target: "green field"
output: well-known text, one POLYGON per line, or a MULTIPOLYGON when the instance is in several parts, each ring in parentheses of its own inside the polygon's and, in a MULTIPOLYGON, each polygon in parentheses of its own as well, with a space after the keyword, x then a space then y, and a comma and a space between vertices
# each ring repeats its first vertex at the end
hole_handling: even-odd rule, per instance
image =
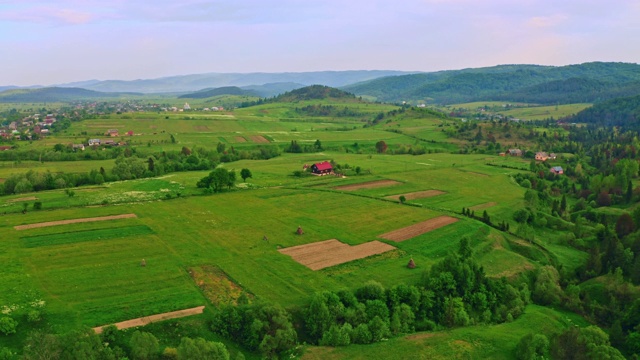
MULTIPOLYGON (((154 152, 200 147, 214 150, 219 141, 243 151, 269 145, 284 149, 292 140, 311 145, 320 140, 325 150, 314 153, 283 154, 268 160, 242 160, 219 165, 230 170, 250 169, 253 176, 227 192, 205 195, 195 184, 211 171, 176 172, 153 178, 111 182, 72 189, 73 193, 60 189, 0 197, 0 261, 4 266, 0 276, 0 305, 24 307, 40 298, 46 302, 46 320, 59 333, 82 326, 94 327, 139 317, 204 305, 209 309, 216 306, 190 275, 190 269, 215 269, 256 299, 278 303, 291 310, 305 305, 313 292, 356 288, 372 279, 386 286, 417 283, 425 271, 458 248, 461 238, 469 238, 477 259, 489 277, 513 279, 553 260, 575 269, 587 255, 559 241, 561 234, 539 234, 537 247, 460 213, 464 207, 473 209, 478 216, 485 210, 495 224, 504 221, 516 228, 513 211, 524 206, 524 190, 513 177, 529 168, 528 160, 480 154, 458 154, 458 147, 442 130, 457 120, 412 111, 371 125, 371 117, 399 108, 391 105, 354 103, 347 106, 360 115, 340 117, 307 117, 294 109, 320 103, 308 101, 291 104, 270 104, 218 113, 131 113, 107 115, 75 123, 61 134, 39 141, 20 143, 20 150, 50 151, 53 145, 84 142, 87 138, 103 138, 107 129, 118 129, 122 135, 131 130, 134 134, 116 139, 154 152), (331 239, 354 246, 378 239, 398 249, 314 272, 277 249, 331 239), (457 222, 398 243, 382 239, 379 235, 443 215, 459 218, 457 222), (15 225, 133 213, 135 218, 16 230, 15 225), (346 176, 292 176, 305 165, 331 160, 346 168, 346 176), (440 195, 409 200, 404 205, 390 197, 429 190, 441 190, 440 195), (343 190, 338 187, 378 180, 390 180, 396 182, 383 187, 343 190), (376 154, 374 144, 383 139, 389 146, 387 154, 376 154), (401 150, 412 147, 425 150, 423 155, 398 155, 401 150), (416 261, 417 269, 407 269, 409 259, 416 261), (34 202, 42 202, 42 210, 35 210, 34 202), (304 229, 304 236, 294 233, 299 226, 304 229)), ((343 349, 307 348, 305 358, 372 358, 381 352, 404 359, 417 352, 428 358, 509 358, 515 342, 530 329, 549 333, 568 326, 567 314, 530 305, 526 314, 512 323, 493 326, 475 326, 430 334, 417 334, 365 347, 353 346, 343 349)), ((55 162, 9 161, 0 162, 0 180, 26 171, 84 173, 104 167, 109 172, 115 159, 55 162)), ((0 345, 17 348, 28 332, 21 330, 15 339, 0 337, 0 345)), ((341 108, 345 103, 328 104, 341 108)))

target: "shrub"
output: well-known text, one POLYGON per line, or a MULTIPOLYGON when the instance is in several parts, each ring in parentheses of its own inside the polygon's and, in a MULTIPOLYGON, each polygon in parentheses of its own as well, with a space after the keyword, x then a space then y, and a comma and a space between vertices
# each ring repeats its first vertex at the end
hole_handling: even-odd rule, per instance
POLYGON ((38 210, 42 209, 42 202, 38 201, 34 202, 33 206, 34 210, 38 210))
POLYGON ((5 316, 5 317, 0 318, 0 333, 2 333, 5 335, 15 334, 18 323, 13 319, 9 317, 5 316))

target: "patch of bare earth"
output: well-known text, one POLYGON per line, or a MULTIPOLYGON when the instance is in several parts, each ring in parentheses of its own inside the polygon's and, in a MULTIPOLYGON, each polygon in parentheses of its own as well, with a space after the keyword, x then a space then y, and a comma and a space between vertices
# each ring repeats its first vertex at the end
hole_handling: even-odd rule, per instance
POLYGON ((280 253, 291 256, 294 260, 314 271, 355 260, 361 259, 396 249, 395 247, 378 241, 373 241, 354 246, 343 243, 335 239, 323 241, 304 245, 295 246, 278 250, 280 253))
MULTIPOLYGON (((138 318, 116 323, 112 325, 114 325, 119 329, 125 329, 135 327, 144 326, 150 323, 171 319, 184 317, 203 313, 204 306, 200 306, 193 308, 187 309, 170 312, 138 318)), ((92 329, 98 334, 102 333, 102 328, 109 325, 98 326, 92 329)))
POLYGON ((438 190, 428 190, 424 191, 414 192, 411 193, 395 195, 385 197, 388 199, 399 200, 400 196, 404 196, 406 200, 412 200, 431 197, 436 196, 443 194, 445 194, 445 192, 438 190))
POLYGON ((441 336, 441 334, 431 333, 417 333, 419 334, 414 334, 406 336, 405 339, 408 340, 412 341, 426 339, 431 338, 437 336, 441 336))
POLYGON ((245 138, 241 136, 235 136, 235 141, 238 142, 242 143, 247 142, 246 138, 245 138))
POLYGON ((118 219, 133 218, 138 217, 134 214, 130 213, 131 214, 124 214, 107 216, 87 218, 83 218, 64 220, 46 222, 14 226, 14 229, 19 230, 23 230, 37 228, 53 226, 70 224, 79 223, 92 222, 112 220, 118 219))
POLYGON ((208 131, 210 130, 208 126, 204 125, 200 125, 198 126, 194 126, 194 130, 199 131, 208 131))
POLYGON ((456 222, 459 220, 449 216, 441 216, 426 221, 393 231, 380 235, 377 237, 397 242, 404 241, 439 228, 456 222))
POLYGON ((374 188, 383 187, 400 184, 400 182, 393 180, 378 180, 376 181, 372 181, 363 183, 346 185, 334 187, 335 190, 342 190, 349 191, 363 189, 367 189, 374 188))
POLYGON ((475 210, 483 210, 497 205, 499 203, 495 202, 489 202, 487 203, 479 204, 471 207, 468 209, 475 210))
POLYGON ((269 143, 269 140, 264 137, 260 135, 253 135, 255 136, 251 136, 251 140, 255 143, 269 143))
POLYGON ((27 197, 12 199, 5 201, 8 203, 20 202, 25 201, 29 201, 38 200, 38 198, 33 196, 31 197, 27 197))
POLYGON ((243 291, 242 287, 232 281, 224 271, 216 266, 210 265, 204 265, 189 268, 188 272, 191 277, 204 294, 213 304, 217 305, 236 304, 243 291))

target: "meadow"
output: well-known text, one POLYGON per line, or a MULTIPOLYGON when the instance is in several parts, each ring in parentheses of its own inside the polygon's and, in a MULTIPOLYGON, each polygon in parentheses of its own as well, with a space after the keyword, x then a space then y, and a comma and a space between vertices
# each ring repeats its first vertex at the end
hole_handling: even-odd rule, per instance
MULTIPOLYGON (((234 190, 218 194, 204 194, 195 184, 210 171, 176 172, 161 177, 116 182, 74 189, 73 197, 62 189, 0 197, 0 261, 5 265, 0 277, 0 305, 24 307, 39 298, 46 302, 46 320, 59 332, 82 326, 94 327, 139 317, 204 305, 210 308, 235 301, 232 295, 213 300, 194 280, 192 271, 212 268, 252 298, 279 303, 290 309, 305 305, 312 293, 328 289, 353 289, 372 279, 388 287, 401 283, 416 283, 426 269, 457 249, 461 238, 469 238, 478 260, 489 276, 513 278, 544 263, 521 249, 534 247, 477 220, 460 215, 462 208, 475 208, 478 216, 486 210, 494 222, 506 221, 515 227, 512 210, 523 206, 524 190, 512 177, 522 171, 500 165, 528 169, 528 161, 482 154, 466 155, 451 153, 457 148, 440 129, 450 121, 430 116, 406 118, 366 128, 361 117, 331 118, 298 116, 292 109, 316 102, 290 105, 269 104, 223 113, 172 114, 156 113, 117 114, 75 123, 60 135, 20 147, 45 149, 57 143, 75 143, 99 136, 111 128, 135 133, 118 139, 159 151, 178 150, 184 146, 213 148, 220 142, 243 149, 258 146, 253 136, 263 136, 271 145, 283 148, 293 140, 311 144, 319 139, 327 149, 316 153, 286 154, 267 160, 244 160, 220 165, 230 170, 250 169, 253 175, 234 190), (398 248, 386 253, 314 271, 277 251, 283 248, 331 239, 353 246, 377 240, 398 248), (379 235, 444 215, 459 218, 457 222, 399 243, 382 239, 379 235), (304 165, 331 160, 350 169, 346 177, 292 176, 304 165), (134 218, 16 230, 15 225, 132 213, 134 218), (383 139, 392 151, 399 146, 421 145, 435 152, 421 155, 375 154, 373 144, 383 139), (340 190, 339 186, 378 180, 394 180, 394 185, 354 190, 340 190), (386 197, 436 189, 443 193, 402 203, 386 197), (414 259, 417 269, 407 269, 408 259, 414 259), (42 202, 42 210, 34 210, 33 202, 42 202), (304 228, 304 235, 295 234, 298 227, 304 228), (360 176, 352 170, 361 167, 360 176)), ((309 348, 303 358, 370 358, 382 352, 401 358, 419 351, 442 358, 510 358, 509 353, 527 326, 543 331, 568 327, 564 314, 530 305, 525 315, 515 323, 422 334, 364 347, 354 346, 343 349, 309 348)), ((85 172, 102 167, 111 169, 114 160, 43 163, 26 161, 0 163, 0 179, 19 171, 85 172)), ((547 255, 575 267, 575 256, 585 255, 557 241, 555 234, 538 240, 546 246, 547 255)), ((396 108, 390 105, 356 104, 353 109, 370 116, 396 108)), ((14 339, 0 338, 0 345, 15 347, 27 334, 23 329, 14 339)))

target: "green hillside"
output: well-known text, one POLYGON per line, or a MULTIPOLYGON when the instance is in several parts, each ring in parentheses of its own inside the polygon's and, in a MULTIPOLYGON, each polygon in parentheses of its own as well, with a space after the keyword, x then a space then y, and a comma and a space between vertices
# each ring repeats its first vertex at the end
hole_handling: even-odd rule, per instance
POLYGON ((223 87, 211 89, 206 89, 196 92, 182 95, 177 98, 185 98, 200 99, 212 97, 222 95, 227 95, 250 96, 258 96, 255 92, 248 90, 244 90, 238 87, 233 86, 223 87))
POLYGON ((585 102, 593 102, 620 96, 628 96, 640 93, 640 65, 627 63, 607 63, 596 62, 558 67, 529 65, 513 65, 409 75, 386 77, 344 87, 342 88, 357 95, 373 96, 380 101, 396 102, 400 101, 421 102, 432 102, 442 104, 497 100, 547 104, 585 102))

